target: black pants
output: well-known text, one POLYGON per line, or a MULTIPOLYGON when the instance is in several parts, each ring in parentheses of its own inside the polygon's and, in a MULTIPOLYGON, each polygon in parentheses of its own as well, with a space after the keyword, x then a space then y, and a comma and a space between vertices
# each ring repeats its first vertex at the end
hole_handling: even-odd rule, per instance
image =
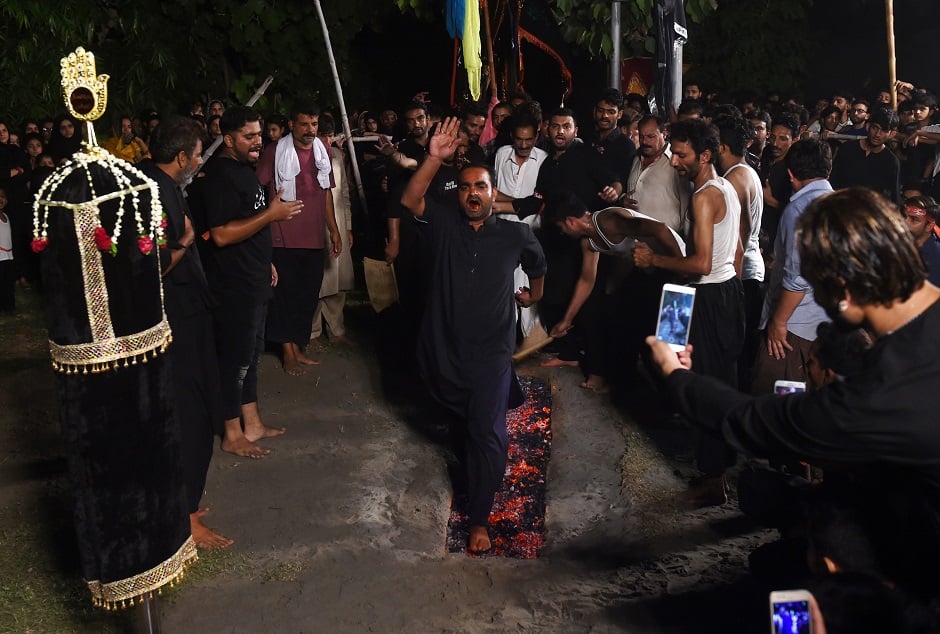
POLYGON ((278 273, 278 282, 273 294, 267 319, 266 332, 266 340, 277 343, 294 343, 303 348, 309 343, 314 312, 317 306, 324 268, 324 249, 299 249, 273 248, 272 253, 272 261, 278 273))
POLYGON ((519 406, 524 398, 514 374, 511 364, 507 363, 498 367, 488 364, 486 368, 478 371, 468 370, 467 380, 462 386, 446 385, 436 385, 433 390, 440 403, 457 416, 463 442, 462 459, 466 467, 469 525, 474 526, 487 526, 496 493, 502 484, 508 455, 508 435, 506 425, 507 408, 519 406))
POLYGON ((171 324, 174 340, 168 351, 173 392, 171 396, 177 420, 181 430, 181 460, 186 487, 189 513, 196 512, 205 487, 206 477, 212 454, 214 434, 222 432, 221 389, 211 316, 206 311, 191 316, 174 318, 171 324))
POLYGON ((15 310, 15 286, 17 275, 15 260, 0 260, 0 313, 13 313, 15 310))
MULTIPOLYGON (((690 329, 690 342, 694 348, 692 371, 717 378, 733 387, 737 386, 737 361, 743 348, 745 323, 743 289, 741 281, 735 276, 725 282, 695 285, 696 295, 690 329)), ((735 463, 735 454, 721 437, 704 432, 698 432, 696 455, 699 470, 706 476, 718 476, 735 463)))
POLYGON ((636 379, 638 359, 649 357, 649 349, 644 339, 655 332, 659 304, 663 284, 672 280, 672 274, 658 269, 644 270, 633 268, 608 298, 606 310, 607 321, 605 326, 608 375, 612 384, 622 387, 628 385, 636 379))
POLYGON ((764 283, 751 279, 743 281, 743 286, 745 306, 745 330, 744 343, 738 366, 738 382, 740 391, 751 393, 751 376, 755 357, 761 342, 761 332, 758 330, 763 306, 765 288, 764 283))
POLYGON ((222 421, 240 418, 242 405, 257 402, 257 366, 264 349, 264 339, 266 304, 257 304, 245 303, 239 304, 223 303, 213 311, 222 399, 222 421))

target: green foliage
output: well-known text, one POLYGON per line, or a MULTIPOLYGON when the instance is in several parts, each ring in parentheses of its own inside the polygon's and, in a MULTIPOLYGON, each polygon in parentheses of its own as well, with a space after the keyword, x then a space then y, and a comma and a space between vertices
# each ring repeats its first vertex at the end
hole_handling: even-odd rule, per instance
POLYGON ((748 91, 763 92, 772 89, 788 92, 800 90, 806 78, 806 70, 811 64, 811 35, 807 25, 808 13, 813 0, 721 0, 721 9, 710 15, 694 30, 690 28, 690 41, 685 53, 685 62, 691 65, 690 75, 706 86, 733 92, 748 91))
MULTIPOLYGON (((609 57, 614 47, 610 34, 611 14, 611 2, 607 0, 548 0, 556 19, 566 40, 594 56, 609 57)), ((621 15, 622 50, 625 57, 632 55, 649 55, 654 52, 653 27, 653 0, 628 0, 620 3, 621 15)), ((718 7, 718 0, 686 0, 685 7, 688 19, 695 23, 700 22, 718 7)))
MULTIPOLYGON (((108 118, 120 112, 139 112, 153 108, 163 112, 177 112, 197 99, 223 98, 244 103, 269 73, 276 77, 261 107, 279 108, 298 94, 315 95, 319 90, 333 102, 335 93, 319 20, 313 3, 301 0, 163 0, 158 3, 133 3, 120 0, 90 0, 65 4, 54 0, 1 0, 0 5, 0 76, 4 77, 5 94, 0 114, 16 126, 23 119, 65 110, 59 92, 59 59, 81 45, 96 54, 98 72, 110 74, 108 118)), ((369 24, 379 24, 392 12, 398 11, 394 4, 367 0, 321 0, 341 75, 350 57, 350 44, 357 33, 369 24)))

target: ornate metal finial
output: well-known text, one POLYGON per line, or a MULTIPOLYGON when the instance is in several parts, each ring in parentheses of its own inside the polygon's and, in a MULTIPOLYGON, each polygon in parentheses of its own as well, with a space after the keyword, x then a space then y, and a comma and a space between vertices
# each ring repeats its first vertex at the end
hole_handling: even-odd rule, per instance
POLYGON ((64 100, 69 112, 78 120, 90 122, 98 119, 104 114, 107 104, 107 82, 110 76, 106 74, 96 75, 95 57, 91 51, 86 52, 82 47, 78 47, 75 51, 61 59, 61 81, 64 100))

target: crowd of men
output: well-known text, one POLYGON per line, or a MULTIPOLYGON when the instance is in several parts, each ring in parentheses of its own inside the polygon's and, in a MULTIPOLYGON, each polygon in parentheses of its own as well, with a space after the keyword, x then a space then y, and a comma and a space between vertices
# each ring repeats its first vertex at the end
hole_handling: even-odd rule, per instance
MULTIPOLYGON (((490 548, 486 525, 506 463, 505 411, 520 402, 511 353, 541 329, 553 339, 545 366, 580 368, 586 391, 623 396, 645 381, 649 360, 644 338, 654 332, 663 283, 684 283, 697 291, 688 335, 695 352, 693 370, 755 394, 771 393, 777 381, 803 382, 810 390, 844 372, 819 336, 828 320, 801 271, 796 226, 811 202, 838 188, 866 187, 894 202, 907 221, 934 284, 940 279, 938 126, 935 96, 900 82, 898 110, 890 108, 890 92, 862 96, 840 91, 807 109, 796 100, 743 98, 733 105, 709 97, 691 83, 676 113, 652 114, 647 99, 610 89, 600 93, 588 118, 564 107, 546 109, 523 92, 485 106, 471 102, 447 117, 419 96, 399 110, 355 113, 353 139, 335 135, 335 120, 312 102, 298 99, 287 118, 214 102, 189 117, 118 117, 106 147, 157 180, 168 216, 168 247, 163 255, 167 312, 177 343, 172 348, 183 426, 191 431, 187 453, 194 534, 201 546, 224 546, 231 542, 201 525, 199 504, 214 435, 222 436, 222 450, 257 459, 269 453, 257 441, 285 432, 264 425, 258 405, 257 364, 267 342, 276 345, 288 374, 303 374, 326 317, 328 331, 342 340, 342 301, 329 303, 349 282, 327 292, 324 274, 353 244, 347 167, 354 152, 362 174, 366 200, 355 232, 360 254, 384 259, 395 267, 399 284, 404 365, 420 372, 435 399, 461 421, 465 434, 472 552, 490 548), (201 152, 217 137, 222 139, 218 154, 204 166, 201 152)), ((18 139, 0 122, 0 186, 13 229, 0 255, 17 263, 3 284, 28 286, 41 281, 27 245, 31 221, 27 206, 46 175, 78 148, 77 126, 66 117, 25 123, 18 139)), ((729 486, 726 474, 738 458, 719 437, 699 432, 694 443, 699 473, 679 502, 692 508, 726 503, 729 486)))

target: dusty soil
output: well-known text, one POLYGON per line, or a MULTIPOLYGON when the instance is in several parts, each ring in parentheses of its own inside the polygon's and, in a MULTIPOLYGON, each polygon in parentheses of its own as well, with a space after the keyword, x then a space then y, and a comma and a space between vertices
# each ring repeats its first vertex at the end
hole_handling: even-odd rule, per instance
MULTIPOLYGON (((393 367, 382 374, 371 342, 377 319, 362 306, 351 313, 352 346, 330 346, 304 377, 286 377, 274 356, 263 357, 260 375, 262 412, 269 424, 288 427, 287 435, 266 442, 272 455, 256 462, 215 451, 203 503, 211 508, 208 523, 237 542, 228 551, 204 553, 182 584, 159 599, 164 632, 641 632, 766 632, 765 591, 746 572, 748 551, 774 536, 741 517, 733 504, 707 511, 678 513, 670 500, 690 472, 688 430, 660 412, 649 386, 637 386, 631 398, 643 405, 633 417, 604 397, 579 389, 577 370, 538 368, 537 359, 520 365, 518 373, 541 375, 553 384, 553 444, 548 483, 547 546, 538 560, 477 559, 443 552, 450 497, 443 426, 397 390, 407 386, 393 367)), ((6 606, 33 598, 0 586, 0 631, 118 631, 128 619, 89 612, 66 528, 70 520, 64 471, 55 435, 50 376, 43 363, 25 361, 8 370, 0 396, 0 435, 13 454, 0 460, 0 556, 43 554, 44 597, 60 597, 56 625, 43 626, 42 608, 21 614, 6 606), (11 533, 23 518, 41 523, 34 537, 11 533), (28 439, 31 426, 40 436, 28 439)))

